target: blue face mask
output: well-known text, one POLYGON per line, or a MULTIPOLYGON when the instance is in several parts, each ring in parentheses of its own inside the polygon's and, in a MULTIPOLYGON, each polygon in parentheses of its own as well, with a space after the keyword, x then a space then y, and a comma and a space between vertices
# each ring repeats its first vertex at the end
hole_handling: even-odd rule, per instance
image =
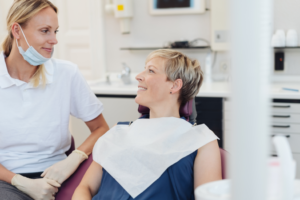
MULTIPOLYGON (((42 64, 49 60, 50 58, 46 58, 44 57, 40 54, 31 46, 29 44, 22 29, 20 25, 19 26, 24 37, 29 47, 26 51, 26 53, 22 48, 22 47, 18 45, 18 41, 16 40, 17 45, 20 53, 26 61, 30 64, 34 66, 37 66, 42 64)), ((53 49, 52 52, 51 56, 52 58, 53 53, 53 49)))

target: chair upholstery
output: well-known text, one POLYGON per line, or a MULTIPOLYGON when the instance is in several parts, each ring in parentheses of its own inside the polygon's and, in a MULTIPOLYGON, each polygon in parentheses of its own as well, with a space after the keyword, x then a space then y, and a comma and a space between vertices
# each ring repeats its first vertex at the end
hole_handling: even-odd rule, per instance
MULTIPOLYGON (((185 105, 181 106, 180 111, 180 116, 184 116, 187 120, 188 122, 189 120, 189 118, 193 111, 193 105, 193 100, 188 101, 185 105)), ((228 155, 228 152, 221 148, 220 149, 221 160, 222 174, 222 179, 223 179, 227 178, 226 167, 226 163, 228 155)), ((138 112, 142 114, 142 115, 149 114, 150 109, 144 106, 139 105, 138 110, 138 112)), ((195 110, 194 110, 195 113, 197 111, 195 110)))
MULTIPOLYGON (((56 195, 55 199, 58 200, 71 200, 74 192, 77 187, 81 181, 85 173, 89 167, 93 160, 92 155, 93 154, 91 154, 88 159, 81 163, 81 164, 75 172, 75 173, 68 178, 61 186, 58 193, 56 195)), ((74 149, 75 151, 75 144, 74 139, 72 136, 70 149, 66 152, 66 155, 69 155, 74 149)))

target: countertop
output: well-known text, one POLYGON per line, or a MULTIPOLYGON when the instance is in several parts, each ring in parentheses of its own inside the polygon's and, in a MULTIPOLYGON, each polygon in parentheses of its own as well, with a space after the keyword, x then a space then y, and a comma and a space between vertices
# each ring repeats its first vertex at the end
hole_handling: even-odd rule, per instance
MULTIPOLYGON (((120 82, 114 82, 111 84, 106 84, 104 81, 100 82, 95 81, 93 82, 88 82, 92 90, 95 94, 102 95, 137 95, 138 86, 137 88, 138 83, 134 82, 129 85, 124 85, 120 82)), ((270 88, 270 97, 274 99, 300 99, 300 92, 289 91, 282 90, 283 87, 288 88, 297 89, 300 91, 300 82, 280 82, 276 83, 271 83, 270 88)), ((230 86, 229 82, 213 82, 210 84, 205 83, 201 86, 200 91, 197 95, 199 97, 230 97, 230 86)))

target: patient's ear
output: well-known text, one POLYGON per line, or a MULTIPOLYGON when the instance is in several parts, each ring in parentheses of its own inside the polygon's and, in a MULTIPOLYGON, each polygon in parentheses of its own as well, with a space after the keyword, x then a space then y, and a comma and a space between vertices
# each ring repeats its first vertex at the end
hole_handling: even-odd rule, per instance
POLYGON ((181 89, 183 84, 182 79, 176 79, 173 83, 173 85, 170 92, 172 92, 172 94, 179 92, 181 89))

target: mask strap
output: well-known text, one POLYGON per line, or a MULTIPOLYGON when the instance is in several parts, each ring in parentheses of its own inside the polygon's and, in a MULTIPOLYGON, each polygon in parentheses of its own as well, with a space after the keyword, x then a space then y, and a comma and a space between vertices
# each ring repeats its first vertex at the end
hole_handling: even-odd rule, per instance
MULTIPOLYGON (((28 45, 29 48, 30 46, 27 40, 25 35, 21 27, 18 23, 19 27, 20 27, 21 31, 25 39, 25 40, 28 45)), ((20 46, 18 45, 18 41, 17 44, 18 46, 20 46)), ((17 40, 16 40, 17 41, 17 40)))

